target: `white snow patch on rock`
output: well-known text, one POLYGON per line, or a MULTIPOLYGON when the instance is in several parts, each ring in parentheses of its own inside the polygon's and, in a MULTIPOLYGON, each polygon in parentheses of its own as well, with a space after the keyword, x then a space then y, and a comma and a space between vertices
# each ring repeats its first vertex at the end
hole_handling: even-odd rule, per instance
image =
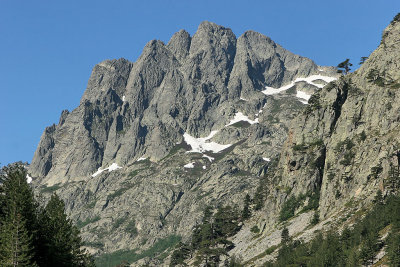
POLYGON ((240 97, 240 100, 247 101, 248 101, 248 100, 242 97, 240 97))
POLYGON ((261 92, 267 95, 273 95, 287 90, 294 86, 296 82, 305 82, 319 88, 323 88, 325 86, 324 85, 313 82, 317 80, 322 80, 328 83, 337 79, 338 78, 327 76, 321 75, 317 74, 319 75, 312 75, 308 77, 302 78, 297 78, 293 81, 287 85, 283 86, 279 88, 275 88, 266 86, 266 89, 262 91, 261 92))
POLYGON ((272 95, 277 94, 281 92, 285 91, 289 89, 295 85, 295 82, 291 82, 290 84, 283 86, 279 88, 268 87, 268 86, 265 87, 266 89, 262 91, 260 91, 266 95, 272 95))
POLYGON ((123 96, 122 99, 123 102, 125 102, 125 96, 123 96))
POLYGON ((103 172, 103 171, 108 170, 109 172, 119 169, 123 168, 117 165, 119 164, 115 163, 114 163, 112 164, 107 168, 103 169, 99 168, 93 175, 92 173, 92 177, 95 177, 103 172))
POLYGON ((240 121, 246 121, 250 123, 251 124, 259 123, 259 119, 257 117, 254 121, 250 119, 241 112, 237 112, 235 115, 235 117, 229 122, 230 123, 224 126, 229 126, 236 123, 240 121))
POLYGON ((263 156, 263 160, 269 162, 271 161, 270 158, 264 157, 263 156))
POLYGON ((193 137, 187 133, 183 133, 185 134, 183 136, 186 143, 191 146, 192 150, 187 152, 193 152, 202 153, 207 151, 211 151, 215 153, 217 153, 231 146, 231 144, 224 145, 213 142, 206 142, 210 139, 219 131, 211 131, 211 132, 208 137, 202 138, 197 138, 193 137))
POLYGON ((185 165, 184 164, 184 168, 194 168, 194 162, 190 162, 192 163, 189 163, 185 165))
POLYGON ((311 76, 304 78, 298 78, 294 81, 296 82, 300 82, 303 81, 315 86, 319 88, 323 88, 324 86, 325 85, 314 83, 314 81, 318 80, 322 80, 326 82, 327 83, 331 82, 337 79, 338 78, 328 76, 320 75, 311 75, 311 76))
POLYGON ((211 162, 216 158, 209 156, 205 154, 204 153, 202 157, 206 158, 211 162))
POLYGON ((306 92, 301 91, 297 91, 296 96, 296 97, 300 99, 298 100, 304 104, 308 104, 308 100, 310 99, 311 95, 306 93, 306 92))
POLYGON ((148 159, 145 157, 140 157, 140 158, 136 160, 138 161, 142 161, 148 159))
POLYGON ((206 169, 206 166, 204 164, 203 169, 206 169))
POLYGON ((28 184, 32 182, 32 178, 28 173, 26 176, 27 182, 28 184))

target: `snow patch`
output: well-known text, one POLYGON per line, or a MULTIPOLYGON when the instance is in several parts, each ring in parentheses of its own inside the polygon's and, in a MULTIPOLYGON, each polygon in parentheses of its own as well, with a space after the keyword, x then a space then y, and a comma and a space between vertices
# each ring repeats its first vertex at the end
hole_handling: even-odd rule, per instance
POLYGON ((136 160, 138 161, 142 161, 148 159, 145 157, 140 157, 140 158, 136 160))
POLYGON ((311 95, 306 93, 306 92, 301 91, 297 91, 296 96, 296 97, 300 99, 298 100, 304 104, 308 104, 308 100, 310 99, 311 95))
POLYGON ((123 96, 122 99, 123 102, 125 102, 125 96, 123 96))
POLYGON ((306 92, 301 91, 297 91, 296 96, 296 97, 304 99, 308 101, 310 99, 311 95, 306 93, 306 92))
POLYGON ((293 81, 287 85, 283 86, 279 88, 275 88, 266 86, 266 89, 262 91, 261 92, 267 95, 273 95, 287 90, 294 86, 297 82, 305 82, 319 88, 323 88, 325 86, 324 85, 313 82, 317 80, 322 80, 328 83, 338 79, 337 78, 328 76, 321 75, 317 74, 319 75, 312 75, 308 77, 302 78, 297 78, 293 81))
POLYGON ((28 173, 26 176, 27 182, 28 184, 32 182, 32 178, 28 173))
POLYGON ((204 169, 206 169, 206 166, 201 167, 204 169))
POLYGON ((194 162, 190 162, 192 163, 189 163, 185 165, 184 164, 184 168, 194 168, 194 162))
POLYGON ((99 168, 98 169, 93 175, 92 173, 92 177, 95 177, 100 174, 106 170, 110 171, 109 172, 119 169, 123 168, 117 165, 119 164, 116 163, 111 164, 108 168, 103 169, 99 168))
POLYGON ((204 153, 202 157, 205 158, 206 158, 211 162, 216 158, 207 155, 205 154, 204 153))
POLYGON ((319 88, 323 88, 325 86, 321 84, 314 83, 314 81, 318 80, 322 80, 326 82, 327 83, 331 82, 335 80, 337 80, 337 78, 328 76, 320 75, 311 75, 311 76, 304 78, 298 78, 294 81, 296 82, 300 82, 303 81, 315 86, 319 88))
POLYGON ((270 158, 264 157, 263 156, 263 160, 269 162, 271 161, 270 158))
POLYGON ((187 133, 183 133, 185 134, 183 136, 186 143, 191 146, 192 150, 187 152, 193 152, 202 153, 206 151, 211 151, 215 153, 217 153, 231 146, 231 144, 224 145, 213 142, 206 142, 210 139, 219 131, 211 131, 211 132, 208 137, 202 138, 197 138, 193 137, 187 133))
POLYGON ((241 112, 237 112, 239 113, 236 113, 234 118, 229 122, 230 123, 224 126, 229 126, 236 123, 240 121, 246 121, 250 123, 251 124, 259 123, 259 119, 257 117, 254 121, 250 119, 241 112))
POLYGON ((248 100, 242 97, 240 97, 240 100, 247 101, 248 101, 248 100))
POLYGON ((260 92, 264 93, 266 95, 272 95, 277 94, 281 92, 285 91, 289 89, 295 85, 295 82, 291 82, 290 84, 286 85, 276 89, 276 88, 265 86, 266 89, 260 92))

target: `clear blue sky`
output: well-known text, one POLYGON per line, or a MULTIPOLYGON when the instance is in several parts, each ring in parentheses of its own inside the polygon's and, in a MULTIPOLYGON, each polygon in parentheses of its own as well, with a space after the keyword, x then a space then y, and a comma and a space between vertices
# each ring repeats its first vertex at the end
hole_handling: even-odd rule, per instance
POLYGON ((361 56, 368 56, 379 44, 382 31, 400 10, 400 0, 324 0, 247 0, 237 1, 199 0, 107 1, 100 0, 90 1, 0 0, 0 88, 1 92, 0 119, 0 163, 4 165, 19 160, 30 162, 45 127, 58 122, 62 109, 72 110, 77 106, 84 91, 93 66, 103 60, 123 57, 132 61, 137 59, 146 43, 152 39, 159 39, 165 42, 178 30, 185 29, 192 35, 202 21, 207 20, 231 28, 237 36, 250 29, 264 34, 294 53, 311 58, 319 65, 336 65, 345 58, 349 58, 356 64, 361 56))

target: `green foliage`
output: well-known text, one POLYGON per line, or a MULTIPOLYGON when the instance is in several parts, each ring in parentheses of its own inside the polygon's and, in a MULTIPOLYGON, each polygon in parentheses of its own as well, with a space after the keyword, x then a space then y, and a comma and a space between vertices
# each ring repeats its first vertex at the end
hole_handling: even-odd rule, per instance
POLYGON ((298 196, 292 196, 284 203, 280 212, 280 221, 282 222, 287 220, 294 216, 296 209, 297 209, 302 206, 304 202, 308 197, 308 205, 304 206, 301 212, 305 212, 309 210, 313 210, 319 208, 320 190, 318 189, 314 191, 307 192, 307 194, 301 194, 298 196))
POLYGON ((383 169, 382 164, 380 163, 376 166, 371 168, 371 173, 370 177, 375 178, 373 179, 377 179, 380 174, 382 173, 383 169))
POLYGON ((313 210, 318 209, 319 205, 320 195, 320 191, 319 189, 314 192, 310 193, 310 192, 305 196, 309 197, 309 200, 307 206, 306 205, 303 209, 303 211, 313 210))
POLYGON ((176 244, 180 242, 181 238, 180 236, 172 235, 166 238, 158 240, 152 247, 144 251, 139 254, 136 253, 136 250, 121 250, 108 254, 104 254, 100 256, 95 259, 96 266, 101 267, 109 267, 118 265, 124 262, 130 264, 139 260, 143 258, 148 257, 153 258, 160 254, 164 251, 175 246, 176 244))
POLYGON ((337 65, 338 70, 338 74, 339 73, 347 74, 351 69, 350 67, 354 64, 350 63, 350 60, 348 59, 346 59, 346 60, 342 62, 337 65))
POLYGON ((386 82, 384 78, 383 77, 382 78, 383 74, 379 73, 379 71, 375 69, 372 69, 368 72, 367 76, 367 80, 378 86, 383 87, 385 86, 386 82))
POLYGON ((320 221, 319 216, 320 216, 318 211, 317 210, 315 211, 310 223, 313 225, 315 225, 320 221))
POLYGON ((39 220, 41 227, 39 231, 46 252, 43 261, 50 266, 94 266, 91 258, 87 252, 81 249, 83 243, 79 235, 79 231, 77 227, 73 225, 71 220, 66 217, 64 202, 55 194, 53 194, 45 208, 42 211, 39 216, 39 220))
POLYGON ((269 178, 271 178, 275 172, 278 162, 278 157, 277 157, 270 162, 267 170, 263 177, 261 177, 252 201, 254 205, 254 209, 256 210, 260 210, 264 205, 265 200, 269 191, 268 190, 269 178))
POLYGON ((297 144, 293 146, 293 150, 296 151, 303 151, 307 149, 307 146, 303 143, 299 144, 297 144))
POLYGON ((322 106, 320 102, 320 95, 317 93, 311 96, 308 102, 308 104, 306 108, 305 109, 304 113, 308 115, 310 114, 314 111, 321 108, 322 106))
POLYGON ((347 151, 344 155, 343 159, 340 161, 340 165, 341 164, 345 166, 350 166, 353 159, 355 155, 355 153, 351 151, 347 151))
POLYGON ((128 175, 129 178, 132 178, 136 176, 139 172, 139 170, 135 170, 131 171, 128 175))
POLYGON ((299 207, 299 203, 296 197, 295 196, 292 196, 288 199, 287 199, 285 203, 284 203, 280 212, 280 216, 279 218, 281 222, 285 221, 289 219, 294 216, 295 210, 299 207))
POLYGON ((183 142, 179 144, 178 144, 173 147, 172 147, 167 156, 162 159, 163 160, 164 160, 171 157, 176 154, 179 150, 184 150, 186 151, 191 149, 191 147, 184 142, 183 142))
POLYGON ((400 189, 400 166, 395 166, 391 163, 390 165, 389 174, 385 182, 386 186, 393 192, 395 192, 400 189))
POLYGON ((127 219, 127 217, 122 217, 117 219, 116 219, 114 223, 113 224, 113 229, 116 229, 120 227, 127 219))
POLYGON ((104 244, 101 242, 85 242, 84 245, 90 247, 101 249, 103 249, 104 248, 104 244))
POLYGON ((94 266, 91 258, 87 252, 80 248, 83 244, 79 236, 79 231, 66 216, 64 209, 64 202, 57 195, 53 194, 45 207, 39 206, 35 199, 31 188, 26 181, 26 171, 24 166, 20 164, 14 164, 2 169, 0 177, 0 266, 94 266))
POLYGON ((250 207, 251 199, 249 195, 247 194, 246 194, 244 202, 244 205, 242 213, 242 219, 245 220, 246 220, 251 217, 251 212, 250 207))
POLYGON ((359 65, 361 65, 369 58, 367 57, 361 57, 360 60, 359 65))
POLYGON ((364 130, 363 130, 360 135, 360 139, 361 141, 365 141, 367 137, 367 136, 364 130))
POLYGON ((381 201, 376 201, 374 207, 366 214, 364 218, 355 224, 352 229, 346 228, 339 234, 333 231, 329 232, 325 235, 319 234, 307 244, 299 241, 294 241, 290 239, 288 232, 282 230, 282 245, 279 251, 276 261, 267 263, 266 266, 353 266, 370 265, 375 257, 379 250, 386 246, 386 250, 390 266, 399 266, 400 262, 400 212, 400 196, 390 196, 381 201), (381 230, 390 228, 391 230, 387 239, 381 239, 380 234, 381 230))
POLYGON ((125 186, 123 187, 122 187, 117 190, 111 194, 110 193, 107 197, 107 201, 111 201, 110 202, 116 198, 120 196, 128 190, 129 190, 130 187, 129 186, 125 186))
POLYGON ((33 259, 32 236, 30 236, 26 227, 27 222, 23 217, 17 210, 15 205, 11 210, 12 213, 7 216, 1 226, 0 239, 0 266, 28 266, 33 264, 33 259))
POLYGON ((285 226, 282 231, 281 234, 281 243, 285 245, 289 243, 291 240, 289 233, 289 231, 287 227, 285 226))
POLYGON ((175 248, 175 249, 171 256, 170 266, 176 266, 182 264, 184 264, 185 259, 189 258, 192 252, 190 246, 181 242, 179 242, 175 248))
POLYGON ((345 149, 347 150, 351 150, 354 146, 355 148, 355 144, 350 138, 346 138, 345 140, 338 142, 335 148, 336 153, 337 152, 341 152, 345 149))
POLYGON ((82 221, 78 220, 76 224, 76 225, 78 228, 82 228, 89 224, 93 223, 100 220, 100 216, 98 215, 92 218, 87 218, 86 220, 82 221))
POLYGON ((254 225, 250 230, 251 232, 256 233, 256 234, 260 232, 260 230, 257 225, 254 225))
POLYGON ((35 265, 38 256, 35 250, 36 239, 33 235, 38 227, 36 210, 37 206, 32 190, 26 181, 26 177, 27 173, 24 167, 21 163, 16 163, 3 168, 0 173, 0 266, 14 266, 35 265))
POLYGON ((232 126, 236 128, 248 128, 251 124, 249 122, 245 121, 240 121, 238 122, 237 122, 231 125, 232 126))
POLYGON ((58 190, 61 186, 60 184, 55 184, 55 185, 47 187, 45 187, 42 189, 41 190, 42 193, 52 193, 58 190))
POLYGON ((135 220, 131 220, 127 225, 125 229, 126 232, 132 234, 130 235, 134 236, 138 234, 138 231, 136 227, 136 223, 135 220))
POLYGON ((400 13, 398 13, 393 19, 391 22, 392 25, 396 24, 395 23, 400 21, 400 13))
POLYGON ((191 243, 189 244, 182 244, 176 248, 173 254, 173 261, 170 266, 175 266, 181 263, 196 251, 196 261, 198 264, 205 262, 214 266, 218 264, 222 255, 226 255, 229 250, 233 248, 233 243, 226 238, 234 235, 240 230, 239 221, 241 216, 239 212, 230 206, 222 206, 218 208, 216 213, 213 212, 211 207, 209 206, 205 208, 203 219, 201 224, 197 225, 193 231, 191 243))

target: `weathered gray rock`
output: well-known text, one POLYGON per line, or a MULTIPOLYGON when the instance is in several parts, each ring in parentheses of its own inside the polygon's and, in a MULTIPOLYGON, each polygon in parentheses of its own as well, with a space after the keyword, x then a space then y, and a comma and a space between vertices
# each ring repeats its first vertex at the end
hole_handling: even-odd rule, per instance
POLYGON ((259 265, 273 257, 267 255, 257 257, 268 248, 280 242, 277 238, 277 231, 283 226, 277 219, 283 204, 291 197, 297 197, 300 204, 297 216, 284 223, 290 226, 297 238, 308 240, 313 236, 313 231, 325 228, 339 229, 345 224, 349 224, 355 212, 370 205, 379 189, 385 196, 394 191, 393 185, 399 182, 398 172, 400 165, 400 137, 399 133, 400 121, 400 70, 400 22, 393 21, 384 31, 381 44, 369 57, 367 61, 357 70, 329 84, 312 96, 308 106, 293 120, 281 153, 278 166, 269 186, 269 195, 264 209, 252 219, 246 227, 234 237, 235 244, 241 244, 230 253, 259 265), (309 197, 298 198, 300 195, 308 196, 319 192, 319 211, 322 222, 316 226, 306 229, 309 225, 307 221, 298 224, 304 216, 300 211, 310 201, 309 197), (267 231, 254 239, 249 229, 254 225, 261 225, 265 223, 267 231), (250 249, 255 242, 259 245, 256 249, 250 249), (293 228, 297 223, 299 227, 293 228))
MULTIPOLYGON (((267 37, 252 31, 247 32, 237 39, 230 29, 208 22, 202 22, 192 39, 186 31, 180 31, 173 36, 167 45, 160 41, 150 41, 137 61, 132 63, 124 59, 104 61, 94 67, 85 92, 78 107, 69 113, 63 111, 59 123, 45 130, 29 169, 37 190, 47 193, 55 190, 66 201, 68 213, 75 221, 79 221, 83 231, 83 237, 93 252, 102 254, 122 249, 138 249, 138 253, 152 247, 158 239, 179 235, 187 241, 193 228, 200 220, 204 206, 226 204, 241 206, 245 194, 254 192, 260 178, 265 174, 269 164, 268 158, 277 158, 286 137, 290 121, 301 113, 305 107, 296 96, 296 90, 302 90, 312 93, 318 87, 305 83, 298 83, 291 89, 277 95, 266 95, 261 92, 266 86, 279 87, 288 84, 297 78, 318 74, 335 77, 335 69, 326 67, 319 67, 309 59, 295 55, 284 49, 267 37), (187 133, 196 138, 208 136, 212 131, 219 131, 210 141, 231 146, 221 152, 185 153, 191 149, 184 141, 183 134, 187 133), (242 122, 227 126, 239 111, 255 124, 242 122), (114 162, 122 168, 92 176, 96 171, 110 167, 114 162), (184 168, 187 163, 194 163, 194 168, 184 168), (213 157, 212 162, 205 156, 213 157)), ((274 204, 277 208, 284 199, 283 195, 275 194, 282 201, 274 204)))

